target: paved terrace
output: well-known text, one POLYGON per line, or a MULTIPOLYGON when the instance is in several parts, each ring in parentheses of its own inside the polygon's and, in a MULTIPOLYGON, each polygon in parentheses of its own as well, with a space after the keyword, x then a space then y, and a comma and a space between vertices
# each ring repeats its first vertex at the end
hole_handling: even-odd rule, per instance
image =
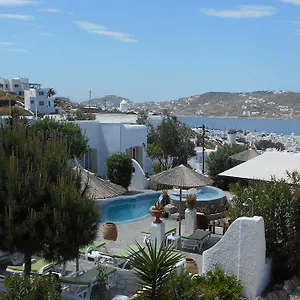
MULTIPOLYGON (((151 215, 140 220, 132 222, 117 224, 118 232, 118 237, 116 241, 106 240, 103 239, 103 226, 101 223, 99 227, 98 241, 105 241, 107 246, 108 250, 112 249, 113 250, 126 247, 135 243, 135 241, 140 242, 138 243, 143 244, 143 235, 140 231, 149 231, 151 223, 154 219, 151 215)), ((191 257, 195 259, 198 265, 199 271, 201 273, 202 263, 202 255, 191 251, 187 252, 181 250, 183 256, 187 257, 191 257)), ((210 247, 222 238, 221 232, 221 228, 216 228, 216 234, 212 235, 210 240, 208 244, 204 246, 204 250, 210 247)), ((84 259, 80 259, 80 269, 90 269, 95 267, 94 262, 91 262, 84 259)), ((166 226, 172 227, 176 227, 178 233, 178 221, 170 219, 163 219, 166 226)), ((75 261, 67 263, 67 272, 70 273, 75 271, 75 261)), ((0 274, 5 275, 9 275, 5 270, 6 266, 9 262, 0 264, 0 274)), ((109 293, 111 298, 115 295, 121 292, 115 289, 111 289, 109 293)), ((182 233, 184 233, 184 220, 182 220, 182 233)), ((3 283, 0 283, 0 291, 3 290, 3 283)))

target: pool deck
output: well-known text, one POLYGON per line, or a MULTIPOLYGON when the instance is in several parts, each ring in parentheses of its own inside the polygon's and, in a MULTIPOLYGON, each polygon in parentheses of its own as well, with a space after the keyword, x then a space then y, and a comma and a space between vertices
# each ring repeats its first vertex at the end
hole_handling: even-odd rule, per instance
MULTIPOLYGON (((129 245, 134 244, 136 240, 138 243, 143 244, 143 237, 142 231, 149 231, 151 224, 155 217, 148 216, 143 219, 131 222, 125 223, 117 224, 118 236, 116 241, 106 240, 103 239, 103 225, 100 225, 99 229, 98 238, 99 241, 105 241, 108 249, 123 248, 129 245)), ((202 266, 202 255, 192 251, 187 252, 180 250, 184 256, 194 258, 198 264, 199 272, 201 272, 202 266)), ((205 246, 204 246, 203 250, 209 248, 220 240, 223 236, 220 228, 216 228, 216 234, 212 234, 209 243, 205 246)), ((162 219, 166 226, 171 227, 177 227, 177 235, 178 233, 178 223, 180 222, 170 219, 162 219)), ((184 220, 182 220, 182 233, 186 232, 185 231, 184 220)))

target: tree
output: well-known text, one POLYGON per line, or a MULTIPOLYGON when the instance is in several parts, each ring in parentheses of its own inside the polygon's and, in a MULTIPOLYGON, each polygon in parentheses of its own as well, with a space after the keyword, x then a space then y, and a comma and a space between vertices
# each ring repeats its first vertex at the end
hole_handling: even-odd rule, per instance
POLYGON ((277 180, 273 179, 269 182, 265 181, 252 181, 246 186, 240 183, 231 186, 230 192, 235 196, 229 204, 229 216, 234 220, 242 215, 247 216, 252 216, 252 204, 247 207, 243 205, 246 199, 251 198, 253 202, 253 213, 258 216, 262 216, 264 220, 266 242, 267 256, 272 258, 273 275, 278 279, 283 280, 287 279, 300 271, 300 258, 298 254, 300 246, 300 174, 296 172, 289 174, 289 182, 282 180, 277 180))
POLYGON ((25 276, 16 275, 12 275, 5 278, 4 284, 6 290, 4 293, 0 293, 0 300, 24 300, 22 299, 31 300, 37 300, 35 299, 44 300, 52 299, 54 300, 58 300, 62 299, 60 292, 60 286, 59 282, 55 276, 47 275, 49 276, 32 275, 31 277, 25 276))
POLYGON ((136 123, 140 125, 147 125, 148 127, 149 123, 149 118, 148 114, 146 110, 140 110, 138 113, 136 123))
POLYGON ((62 138, 66 140, 67 143, 70 148, 70 157, 80 157, 87 152, 88 146, 88 140, 86 136, 82 133, 80 128, 78 124, 72 122, 58 121, 54 119, 47 117, 48 118, 38 119, 35 124, 31 127, 38 131, 43 132, 46 138, 53 134, 57 135, 62 138))
POLYGON ((131 158, 125 153, 114 153, 106 160, 107 170, 107 176, 110 181, 114 183, 122 186, 128 189, 129 185, 130 185, 133 171, 133 167, 131 158))
POLYGON ((187 159, 196 155, 194 147, 194 143, 190 140, 193 136, 192 130, 183 123, 179 121, 176 117, 168 114, 164 114, 162 121, 157 127, 151 127, 148 136, 148 154, 153 160, 157 160, 166 168, 174 167, 183 164, 187 164, 187 159))
POLYGON ((141 297, 139 299, 155 300, 168 299, 169 290, 168 285, 171 273, 176 269, 176 265, 181 258, 181 253, 174 251, 174 250, 172 245, 165 246, 163 242, 159 247, 157 244, 153 245, 149 242, 147 242, 145 247, 137 243, 138 251, 130 248, 131 263, 136 270, 137 275, 143 284, 143 288, 140 293, 141 297))
POLYGON ((56 95, 56 91, 52 88, 49 88, 47 94, 47 95, 49 98, 55 95, 56 95))
POLYGON ((215 181, 215 183, 220 184, 222 180, 218 180, 217 175, 239 164, 241 162, 238 162, 230 158, 230 156, 243 151, 247 149, 247 146, 233 145, 229 145, 227 144, 223 146, 218 148, 217 151, 210 153, 208 157, 206 159, 206 163, 210 177, 215 181))
POLYGON ((94 240, 97 234, 98 224, 100 216, 97 208, 92 200, 83 192, 84 188, 81 184, 81 175, 68 164, 70 155, 68 151, 68 144, 60 137, 53 134, 45 135, 29 126, 24 125, 20 122, 13 122, 11 126, 1 127, 0 133, 0 248, 10 252, 24 252, 25 264, 24 274, 29 274, 31 270, 31 256, 36 253, 43 253, 44 257, 50 261, 54 260, 63 261, 76 258, 80 247, 88 244, 94 240))

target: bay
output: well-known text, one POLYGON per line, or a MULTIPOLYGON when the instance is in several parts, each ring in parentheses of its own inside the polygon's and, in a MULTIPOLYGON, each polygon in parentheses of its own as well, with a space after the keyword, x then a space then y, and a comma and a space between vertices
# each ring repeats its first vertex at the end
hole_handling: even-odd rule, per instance
MULTIPOLYGON (((217 129, 226 131, 230 129, 243 130, 262 132, 266 132, 282 134, 291 134, 293 133, 300 136, 300 120, 294 120, 272 119, 261 119, 239 118, 217 118, 209 117, 187 116, 178 116, 179 121, 180 120, 190 127, 200 127, 203 125, 210 129, 217 129)), ((154 124, 159 122, 160 117, 151 117, 151 119, 154 124)))

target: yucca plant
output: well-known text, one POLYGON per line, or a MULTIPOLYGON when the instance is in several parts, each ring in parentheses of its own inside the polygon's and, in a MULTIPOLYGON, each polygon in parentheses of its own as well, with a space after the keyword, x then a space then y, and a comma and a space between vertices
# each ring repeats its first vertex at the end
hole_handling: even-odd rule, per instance
POLYGON ((186 203, 189 208, 194 208, 195 204, 197 199, 196 200, 196 195, 192 194, 188 194, 186 197, 186 203))
POLYGON ((151 242, 147 242, 145 247, 136 242, 139 251, 137 251, 131 248, 129 251, 131 256, 132 264, 138 277, 142 282, 142 287, 138 294, 140 299, 156 300, 167 299, 172 295, 168 283, 171 275, 175 269, 177 264, 182 257, 180 253, 175 251, 172 245, 165 246, 163 242, 158 248, 156 241, 153 246, 151 242))
POLYGON ((156 203, 155 201, 154 208, 156 210, 163 210, 163 206, 158 200, 156 203))

